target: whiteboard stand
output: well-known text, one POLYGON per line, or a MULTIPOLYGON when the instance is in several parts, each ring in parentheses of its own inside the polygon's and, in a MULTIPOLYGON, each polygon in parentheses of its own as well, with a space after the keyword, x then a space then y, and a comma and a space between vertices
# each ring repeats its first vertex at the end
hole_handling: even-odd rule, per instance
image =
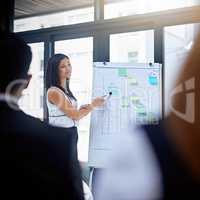
POLYGON ((89 187, 92 192, 92 190, 93 176, 94 171, 94 167, 92 167, 90 168, 89 181, 89 187))

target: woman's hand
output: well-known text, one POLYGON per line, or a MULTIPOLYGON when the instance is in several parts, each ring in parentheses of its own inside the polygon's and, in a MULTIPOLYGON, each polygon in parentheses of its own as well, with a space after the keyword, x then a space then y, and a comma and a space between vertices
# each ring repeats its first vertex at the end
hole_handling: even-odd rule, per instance
POLYGON ((81 105, 80 108, 81 109, 90 109, 91 108, 91 104, 83 104, 85 105, 81 105))
POLYGON ((81 105, 80 108, 80 109, 85 108, 87 108, 89 104, 83 104, 85 105, 81 105))
POLYGON ((93 98, 91 105, 94 107, 99 107, 103 105, 105 101, 103 97, 98 97, 94 99, 93 98))

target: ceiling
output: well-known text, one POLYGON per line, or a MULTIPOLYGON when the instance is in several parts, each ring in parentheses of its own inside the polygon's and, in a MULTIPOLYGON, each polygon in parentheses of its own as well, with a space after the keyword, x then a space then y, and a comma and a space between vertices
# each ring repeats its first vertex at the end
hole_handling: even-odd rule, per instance
MULTIPOLYGON (((92 6, 94 4, 94 0, 15 0, 15 18, 23 18, 33 16, 42 15, 52 13, 59 12, 67 10, 71 10, 80 8, 92 6)), ((119 0, 103 0, 106 2, 121 1, 119 0)))
POLYGON ((57 12, 66 10, 70 10, 78 8, 87 7, 92 5, 93 1, 94 0, 15 0, 15 18, 22 18, 32 16, 40 15, 57 12))

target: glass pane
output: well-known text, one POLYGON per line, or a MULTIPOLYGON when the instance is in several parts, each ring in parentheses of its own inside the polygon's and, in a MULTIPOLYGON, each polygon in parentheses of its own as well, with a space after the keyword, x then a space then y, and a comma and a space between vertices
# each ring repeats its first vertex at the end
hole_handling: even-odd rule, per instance
POLYGON ((154 61, 154 31, 152 30, 147 30, 149 31, 132 32, 128 33, 114 34, 110 36, 110 61, 113 62, 137 62, 141 63, 152 62, 154 61))
POLYGON ((19 103, 22 110, 26 113, 32 116, 39 118, 43 121, 43 100, 44 92, 43 88, 44 66, 43 68, 44 60, 44 43, 33 43, 28 45, 31 47, 31 48, 33 56, 32 62, 28 73, 32 75, 32 77, 27 89, 23 90, 23 95, 19 103))
POLYGON ((182 65, 186 58, 190 49, 191 49, 195 37, 197 32, 200 30, 199 28, 199 24, 190 24, 186 25, 183 25, 167 27, 165 29, 165 74, 165 105, 166 115, 169 111, 170 103, 170 93, 172 90, 175 83, 175 81, 178 75, 181 70, 182 65))
MULTIPOLYGON (((92 72, 93 54, 93 37, 88 38, 72 39, 73 40, 57 41, 55 44, 55 53, 62 53, 67 55, 70 59, 72 66, 72 76, 70 82, 70 88, 78 101, 78 106, 89 103, 91 101, 92 81, 92 76, 93 70, 92 72)), ((78 148, 78 154, 79 160, 83 161, 87 161, 88 159, 89 136, 90 122, 90 114, 79 121, 79 125, 78 129, 79 133, 78 148)))
POLYGON ((14 31, 17 32, 31 30, 46 28, 59 26, 64 25, 74 24, 92 21, 94 20, 94 7, 87 7, 89 8, 85 8, 68 11, 63 12, 59 13, 46 15, 42 16, 31 17, 20 19, 16 19, 14 22, 14 31))
POLYGON ((157 11, 172 9, 177 8, 186 7, 195 5, 200 4, 199 0, 169 0, 165 1, 157 0, 111 0, 105 0, 105 19, 113 18, 131 15, 139 14, 157 11))

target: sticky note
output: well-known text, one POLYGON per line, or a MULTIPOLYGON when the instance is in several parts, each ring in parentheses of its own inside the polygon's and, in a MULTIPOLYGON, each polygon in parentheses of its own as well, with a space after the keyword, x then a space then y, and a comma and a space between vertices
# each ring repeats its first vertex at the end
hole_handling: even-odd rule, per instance
POLYGON ((138 84, 137 80, 133 77, 128 77, 128 81, 130 85, 137 85, 138 84))
POLYGON ((158 83, 157 77, 153 76, 149 76, 149 83, 152 85, 157 85, 158 83))
POLYGON ((136 96, 131 96, 130 99, 132 102, 133 103, 138 103, 140 100, 140 98, 136 96))
POLYGON ((127 69, 125 68, 119 68, 118 71, 118 76, 121 77, 127 77, 127 69))

